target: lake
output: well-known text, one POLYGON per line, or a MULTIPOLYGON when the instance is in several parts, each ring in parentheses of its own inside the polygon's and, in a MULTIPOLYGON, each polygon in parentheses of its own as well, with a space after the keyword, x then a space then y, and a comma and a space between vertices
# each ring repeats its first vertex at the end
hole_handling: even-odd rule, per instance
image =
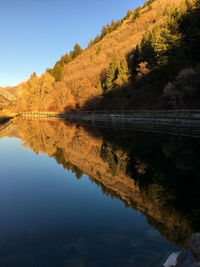
POLYGON ((117 129, 61 120, 44 121, 34 120, 14 119, 0 126, 0 238, 0 266, 40 267, 53 266, 85 267, 138 266, 161 266, 169 255, 183 248, 189 250, 188 243, 189 238, 200 230, 200 164, 200 138, 192 138, 186 136, 159 134, 134 130, 117 129))

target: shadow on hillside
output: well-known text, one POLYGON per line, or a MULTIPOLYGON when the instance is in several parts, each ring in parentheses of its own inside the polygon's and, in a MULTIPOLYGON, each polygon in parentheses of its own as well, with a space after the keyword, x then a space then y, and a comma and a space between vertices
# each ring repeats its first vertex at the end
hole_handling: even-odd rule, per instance
MULTIPOLYGON (((157 56, 153 46, 149 45, 146 54, 142 55, 142 62, 138 59, 134 57, 134 51, 129 53, 127 56, 129 68, 131 75, 127 86, 121 86, 115 84, 108 96, 104 87, 102 98, 96 97, 90 99, 84 104, 83 109, 88 110, 102 109, 106 110, 113 109, 165 109, 200 108, 200 55, 199 51, 200 43, 200 31, 199 27, 200 23, 200 8, 199 6, 194 9, 189 11, 180 18, 178 29, 178 34, 182 36, 180 40, 169 46, 162 56, 162 63, 157 63, 157 56)), ((105 68, 101 73, 100 78, 103 84, 105 84, 106 74, 105 68)))
POLYGON ((5 123, 9 121, 11 118, 9 117, 0 117, 0 125, 5 123))

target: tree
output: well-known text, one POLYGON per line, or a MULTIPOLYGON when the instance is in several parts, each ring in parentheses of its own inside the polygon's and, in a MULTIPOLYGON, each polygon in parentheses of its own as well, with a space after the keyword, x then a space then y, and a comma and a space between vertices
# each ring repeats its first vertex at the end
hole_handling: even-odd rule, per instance
POLYGON ((101 36, 100 37, 101 39, 106 35, 108 34, 108 28, 105 26, 103 26, 101 32, 101 36))
POLYGON ((133 59, 132 64, 134 72, 136 68, 138 66, 139 62, 141 62, 140 58, 141 54, 140 45, 138 44, 135 49, 133 53, 133 59))
POLYGON ((79 55, 81 54, 83 50, 82 49, 81 47, 77 42, 74 47, 74 49, 72 57, 74 59, 79 55))
POLYGON ((61 60, 61 62, 64 67, 64 64, 66 64, 70 63, 72 59, 67 52, 66 54, 62 56, 60 62, 61 60))
POLYGON ((98 56, 99 55, 101 51, 101 47, 99 46, 96 51, 96 55, 98 56))
POLYGON ((141 9, 143 9, 139 6, 137 9, 136 8, 133 14, 132 21, 133 22, 138 18, 139 18, 141 14, 141 9))
POLYGON ((91 37, 90 43, 90 47, 94 45, 94 41, 91 37))
POLYGON ((131 16, 132 12, 129 8, 125 17, 125 19, 127 19, 131 16))
POLYGON ((120 81, 122 84, 126 84, 128 80, 128 73, 129 75, 128 69, 128 65, 125 57, 123 57, 120 63, 119 70, 119 72, 118 77, 120 81))
POLYGON ((99 92, 102 92, 102 85, 100 79, 97 84, 97 89, 101 91, 99 92))
POLYGON ((119 65, 117 56, 114 54, 110 63, 109 66, 106 76, 106 83, 107 91, 111 91, 113 88, 113 81, 117 78, 119 65))
POLYGON ((58 61, 55 65, 53 69, 49 69, 47 70, 55 79, 55 81, 61 81, 62 77, 62 72, 63 68, 62 63, 58 61))
POLYGON ((46 110, 50 107, 52 102, 53 102, 52 95, 55 80, 53 76, 48 73, 44 73, 46 74, 43 74, 39 77, 40 81, 40 85, 38 89, 38 109, 41 110, 46 110))
POLYGON ((74 96, 72 94, 70 88, 66 87, 62 82, 59 82, 55 83, 52 95, 53 99, 53 105, 56 110, 61 112, 66 111, 68 111, 74 108, 75 104, 74 96))
POLYGON ((98 43, 100 40, 100 38, 99 33, 94 40, 94 44, 98 43))

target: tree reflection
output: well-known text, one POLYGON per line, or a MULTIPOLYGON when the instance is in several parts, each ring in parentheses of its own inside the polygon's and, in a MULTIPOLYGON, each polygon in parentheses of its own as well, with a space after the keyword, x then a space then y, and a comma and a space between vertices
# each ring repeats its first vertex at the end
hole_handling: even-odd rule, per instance
POLYGON ((200 186, 199 180, 200 174, 199 164, 200 154, 200 140, 185 138, 177 136, 169 136, 145 133, 133 131, 130 132, 117 129, 90 128, 80 124, 79 125, 63 121, 29 121, 17 119, 13 121, 17 127, 17 136, 36 153, 46 153, 49 157, 53 157, 65 169, 74 173, 79 180, 84 173, 89 176, 90 181, 101 187, 103 193, 113 198, 117 198, 124 202, 126 207, 130 207, 141 212, 146 216, 148 223, 155 227, 167 239, 181 246, 185 246, 187 239, 194 233, 200 230, 200 200, 199 196, 200 186))

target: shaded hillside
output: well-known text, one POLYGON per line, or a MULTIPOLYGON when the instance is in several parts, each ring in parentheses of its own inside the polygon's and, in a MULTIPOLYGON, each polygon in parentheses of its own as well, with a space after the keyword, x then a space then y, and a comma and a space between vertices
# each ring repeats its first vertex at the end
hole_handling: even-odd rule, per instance
POLYGON ((12 110, 45 110, 66 111, 83 109, 134 108, 198 107, 199 68, 198 66, 199 58, 195 56, 198 52, 199 38, 199 0, 179 1, 154 0, 146 2, 144 6, 138 8, 134 11, 128 11, 124 19, 102 28, 102 33, 89 43, 88 48, 84 50, 76 43, 74 50, 63 56, 55 65, 53 69, 47 69, 46 73, 38 77, 33 73, 28 81, 18 86, 19 93, 17 101, 13 105, 12 110))
POLYGON ((60 164, 66 169, 70 170, 76 174, 77 179, 81 178, 83 174, 87 174, 90 178, 91 182, 94 182, 102 188, 103 193, 122 200, 126 206, 141 211, 146 217, 149 223, 157 229, 169 240, 179 245, 185 245, 187 240, 191 234, 199 230, 199 212, 200 208, 199 197, 199 141, 187 139, 138 133, 126 133, 118 131, 87 128, 87 131, 82 125, 77 125, 62 121, 35 121, 16 119, 13 122, 16 128, 15 133, 15 137, 19 137, 23 140, 22 145, 25 149, 31 149, 36 153, 45 153, 50 157, 54 157, 58 164, 60 164))

